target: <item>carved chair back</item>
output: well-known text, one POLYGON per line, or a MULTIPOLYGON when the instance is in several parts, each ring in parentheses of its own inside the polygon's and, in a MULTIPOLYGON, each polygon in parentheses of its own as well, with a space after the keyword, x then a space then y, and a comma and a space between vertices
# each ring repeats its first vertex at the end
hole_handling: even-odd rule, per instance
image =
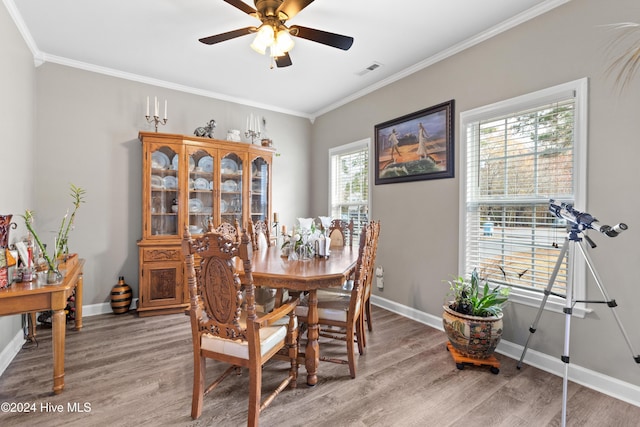
POLYGON ((218 233, 224 235, 234 242, 240 242, 240 233, 241 229, 237 220, 232 224, 228 222, 223 222, 216 227, 212 229, 212 223, 210 223, 209 231, 218 233))
POLYGON ((256 222, 250 221, 250 230, 253 243, 254 250, 269 247, 271 246, 270 233, 270 228, 268 222, 264 220, 257 220, 256 222))
POLYGON ((329 229, 329 236, 331 239, 331 247, 338 247, 347 246, 351 247, 353 242, 353 236, 354 224, 352 219, 348 222, 340 219, 332 219, 329 229))
POLYGON ((199 238, 191 239, 189 243, 185 243, 184 252, 192 256, 196 254, 200 257, 199 265, 192 274, 187 270, 192 308, 196 309, 196 316, 194 320, 198 322, 197 329, 200 333, 205 332, 222 338, 247 340, 248 336, 246 327, 241 326, 240 319, 243 302, 247 302, 248 317, 255 314, 255 304, 248 304, 254 297, 255 290, 251 276, 251 245, 237 242, 234 237, 223 233, 208 232, 199 238), (250 277, 242 285, 237 270, 237 263, 239 259, 245 271, 245 277, 250 277))
MULTIPOLYGON (((363 314, 366 315, 367 326, 369 331, 372 331, 371 306, 370 300, 372 291, 372 282, 373 282, 378 243, 381 225, 380 226, 380 221, 372 221, 369 223, 370 237, 370 252, 369 269, 367 279, 364 283, 363 296, 363 314)), ((363 342, 367 339, 363 337, 363 342)))

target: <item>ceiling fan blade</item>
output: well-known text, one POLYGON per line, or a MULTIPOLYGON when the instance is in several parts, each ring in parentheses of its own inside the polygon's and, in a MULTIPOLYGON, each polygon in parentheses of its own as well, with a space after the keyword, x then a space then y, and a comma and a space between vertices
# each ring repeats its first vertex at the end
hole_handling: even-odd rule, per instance
POLYGON ((284 0, 284 2, 278 7, 277 12, 282 12, 288 16, 288 20, 292 18, 314 1, 315 0, 284 0))
POLYGON ((246 35, 251 33, 255 31, 255 27, 247 27, 219 34, 206 37, 199 39, 199 41, 205 44, 211 45, 238 37, 246 35))
POLYGON ((275 61, 278 68, 286 67, 292 65, 292 62, 288 52, 283 55, 284 56, 275 57, 275 61))
POLYGON ((290 27, 290 31, 291 35, 299 37, 323 44, 344 50, 348 50, 352 45, 354 40, 353 37, 346 36, 328 32, 311 28, 294 25, 290 27))
POLYGON ((222 0, 248 14, 255 14, 256 10, 242 1, 243 0, 222 0))

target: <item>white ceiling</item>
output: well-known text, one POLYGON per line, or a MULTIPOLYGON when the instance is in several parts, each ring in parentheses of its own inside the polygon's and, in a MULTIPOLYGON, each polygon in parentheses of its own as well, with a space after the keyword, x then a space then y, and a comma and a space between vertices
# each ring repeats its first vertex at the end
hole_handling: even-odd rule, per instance
MULTIPOLYGON (((230 101, 311 118, 465 48, 560 5, 566 0, 316 0, 287 23, 353 36, 355 40, 350 50, 344 51, 295 37, 296 45, 290 53, 293 66, 270 69, 269 57, 258 54, 249 47, 253 37, 249 35, 213 45, 201 44, 199 38, 258 24, 257 20, 221 0, 3 0, 34 54, 37 63, 54 62, 230 101), (374 62, 382 65, 377 70, 358 75, 374 62)), ((243 0, 252 6, 252 0, 243 0)))

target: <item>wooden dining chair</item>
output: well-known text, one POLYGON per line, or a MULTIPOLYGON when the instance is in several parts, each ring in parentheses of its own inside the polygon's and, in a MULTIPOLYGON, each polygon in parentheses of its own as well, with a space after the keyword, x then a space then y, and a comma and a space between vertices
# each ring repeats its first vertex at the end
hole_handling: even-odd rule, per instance
MULTIPOLYGON (((343 334, 329 336, 346 341, 347 360, 321 357, 320 360, 338 363, 348 364, 351 378, 356 378, 355 346, 357 342, 359 354, 364 354, 363 337, 364 331, 361 319, 363 300, 364 284, 370 271, 371 243, 370 233, 367 224, 361 230, 358 258, 355 270, 353 287, 349 295, 333 294, 332 298, 318 299, 318 324, 332 326, 344 331, 343 334)), ((295 310, 302 324, 307 322, 308 307, 301 303, 295 310)), ((321 331, 320 335, 326 336, 321 331)))
MULTIPOLYGON (((366 320, 368 330, 372 332, 371 304, 370 300, 371 296, 377 250, 378 239, 380 231, 380 222, 372 221, 368 224, 369 240, 368 244, 370 253, 369 270, 366 276, 366 280, 361 281, 362 291, 362 307, 360 319, 362 329, 364 332, 364 325, 366 320)), ((341 298, 335 294, 339 294, 345 297, 350 297, 350 293, 346 292, 345 287, 351 286, 347 288, 350 292, 353 286, 353 280, 349 280, 346 286, 339 288, 331 288, 321 289, 317 291, 317 298, 319 302, 324 301, 332 301, 341 298)), ((320 328, 320 335, 331 338, 344 340, 345 328, 320 328)), ((362 347, 366 347, 366 334, 362 334, 360 338, 362 347)))
MULTIPOLYGON (((364 284, 363 297, 362 321, 363 323, 366 317, 367 328, 369 332, 373 331, 372 325, 371 302, 372 286, 375 273, 374 274, 378 243, 381 225, 380 226, 380 221, 370 221, 369 226, 371 237, 371 245, 370 271, 368 272, 367 279, 364 284)), ((362 337, 363 342, 363 346, 366 346, 366 336, 364 333, 362 337)))
MULTIPOLYGON (((286 289, 280 288, 275 289, 267 287, 261 287, 256 289, 256 302, 258 311, 266 313, 278 307, 289 298, 289 294, 286 289)), ((265 250, 271 246, 270 234, 270 230, 268 222, 264 220, 253 221, 249 218, 248 225, 248 232, 251 239, 254 250, 265 250)))
POLYGON ((329 229, 328 235, 331 239, 330 247, 336 247, 347 246, 352 247, 353 240, 353 236, 354 224, 352 219, 348 222, 344 220, 338 219, 333 219, 330 224, 329 229))
POLYGON ((191 417, 196 420, 201 415, 204 397, 233 371, 239 373, 244 366, 249 370, 249 393, 248 426, 257 426, 260 413, 283 390, 289 385, 295 389, 298 369, 297 331, 298 327, 295 312, 297 300, 290 300, 269 314, 257 316, 255 306, 255 289, 251 268, 252 248, 246 232, 241 233, 240 243, 220 233, 208 232, 199 237, 193 238, 185 226, 182 248, 185 261, 190 297, 190 311, 194 360, 194 372, 191 417), (287 376, 265 400, 261 401, 262 372, 264 364, 284 348, 291 363, 287 376), (206 359, 216 360, 232 365, 205 390, 206 359), (197 270, 194 262, 196 253, 200 261, 197 270), (244 271, 242 284, 238 272, 239 268, 244 271))
POLYGON ((255 221, 249 220, 249 227, 250 235, 252 239, 254 250, 257 250, 261 248, 266 248, 271 246, 270 232, 270 228, 268 222, 264 220, 259 220, 255 221))

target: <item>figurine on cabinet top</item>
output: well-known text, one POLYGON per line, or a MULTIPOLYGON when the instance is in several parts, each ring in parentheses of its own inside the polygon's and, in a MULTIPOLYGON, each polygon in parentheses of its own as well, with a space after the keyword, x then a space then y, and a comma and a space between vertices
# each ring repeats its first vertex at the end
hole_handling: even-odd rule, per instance
POLYGON ((213 134, 216 127, 216 121, 212 118, 207 124, 207 125, 203 127, 199 127, 195 129, 194 134, 195 135, 199 137, 205 137, 213 139, 214 138, 213 134))

